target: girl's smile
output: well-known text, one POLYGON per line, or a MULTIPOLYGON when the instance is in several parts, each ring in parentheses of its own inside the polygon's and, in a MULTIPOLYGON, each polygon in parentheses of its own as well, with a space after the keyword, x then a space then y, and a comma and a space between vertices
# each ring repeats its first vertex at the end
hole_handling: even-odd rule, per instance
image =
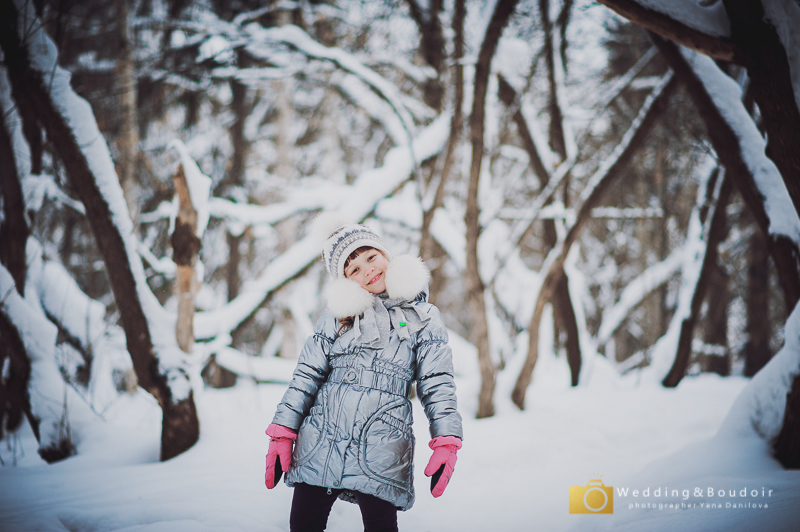
POLYGON ((388 267, 389 263, 385 256, 376 249, 370 249, 351 260, 345 270, 345 276, 350 279, 356 282, 370 293, 377 294, 384 292, 386 290, 385 279, 385 272, 388 267))

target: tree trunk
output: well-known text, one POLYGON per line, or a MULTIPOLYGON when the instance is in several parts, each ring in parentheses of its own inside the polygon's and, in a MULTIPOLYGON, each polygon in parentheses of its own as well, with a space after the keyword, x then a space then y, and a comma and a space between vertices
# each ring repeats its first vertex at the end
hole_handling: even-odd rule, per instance
POLYGON ((785 413, 781 430, 773 444, 773 450, 776 457, 786 469, 800 469, 800 373, 793 379, 791 389, 787 396, 785 413))
POLYGON ((744 347, 744 356, 745 360, 744 371, 745 376, 752 377, 769 362, 773 355, 770 350, 769 343, 770 332, 769 293, 769 254, 764 236, 759 231, 755 231, 749 239, 748 256, 747 289, 746 295, 747 321, 746 327, 747 341, 744 347))
POLYGON ((455 92, 449 139, 445 155, 443 168, 435 193, 433 203, 430 208, 424 211, 420 233, 420 255, 425 261, 433 259, 433 264, 431 270, 430 301, 436 304, 437 297, 442 288, 444 278, 442 268, 446 255, 441 246, 436 244, 430 231, 431 224, 437 210, 442 207, 447 183, 453 168, 455 159, 455 152, 459 143, 463 126, 463 103, 464 95, 462 58, 464 54, 464 22, 466 15, 465 0, 456 0, 452 24, 454 35, 454 47, 452 81, 455 92))
POLYGON ((173 251, 173 260, 177 266, 176 279, 176 295, 178 299, 178 314, 176 324, 176 338, 179 346, 185 353, 191 353, 195 341, 193 325, 196 297, 200 284, 196 277, 195 270, 198 255, 202 245, 201 240, 196 236, 197 228, 197 212, 193 204, 182 163, 173 177, 174 186, 179 200, 179 210, 171 240, 173 251))
MULTIPOLYGON (((723 265, 724 260, 718 256, 716 261, 712 266, 711 279, 709 285, 708 309, 705 318, 705 344, 724 349, 724 353, 705 354, 703 371, 716 373, 722 376, 729 376, 731 371, 731 355, 727 339, 728 309, 731 299, 731 280, 723 265)), ((720 238, 720 242, 725 242, 729 229, 727 217, 724 221, 723 234, 720 238)))
POLYGON ((30 233, 25 216, 25 202, 16 164, 11 136, 6 126, 5 117, 8 110, 4 108, 3 102, 0 102, 0 195, 3 205, 3 218, 0 222, 0 261, 9 271, 14 279, 17 291, 24 297, 25 279, 27 271, 26 258, 26 243, 30 233))
POLYGON ((555 52, 553 42, 553 26, 550 16, 550 0, 539 0, 539 10, 544 32, 544 54, 547 70, 548 84, 549 88, 547 102, 547 107, 550 119, 549 124, 549 143, 552 150, 559 156, 562 161, 566 158, 566 149, 563 125, 563 115, 559 104, 556 79, 555 52))
POLYGON ((549 181, 550 175, 543 162, 534 142, 532 134, 518 102, 519 96, 514 89, 502 75, 498 73, 498 95, 501 100, 508 107, 517 106, 512 118, 516 125, 523 147, 528 155, 531 168, 539 181, 541 189, 545 188, 549 181))
POLYGON ((466 278, 468 306, 472 320, 472 337, 478 351, 481 380, 477 418, 483 418, 494 415, 493 397, 495 382, 495 370, 490 351, 483 281, 480 277, 477 246, 480 232, 479 219, 478 191, 484 148, 485 108, 486 96, 491 64, 500 36, 516 5, 517 0, 499 0, 491 17, 484 40, 479 51, 475 74, 473 104, 470 118, 471 128, 470 133, 472 153, 465 219, 467 229, 466 278))
MULTIPOLYGON (((11 136, 6 126, 4 102, 0 102, 0 195, 3 205, 3 218, 0 222, 0 262, 7 268, 13 279, 17 293, 24 297, 25 282, 27 270, 25 248, 29 232, 24 213, 25 206, 17 169, 11 136)), ((3 440, 5 430, 12 432, 18 429, 22 421, 22 414, 25 413, 38 440, 38 423, 32 414, 27 390, 30 374, 30 364, 18 333, 6 316, 0 312, 0 367, 4 373, 0 377, 0 440, 3 440)))
MULTIPOLYGON (((732 189, 731 181, 727 176, 723 174, 721 188, 709 223, 710 227, 707 233, 706 249, 697 283, 693 292, 690 307, 690 314, 682 321, 675 360, 669 372, 662 382, 665 387, 676 387, 684 376, 690 360, 695 327, 700 317, 700 312, 713 267, 717 259, 717 247, 724 235, 725 223, 725 213, 732 189)), ((714 183, 708 183, 708 194, 713 196, 714 183)))
MULTIPOLYGON (((419 50, 425 60, 437 73, 436 78, 426 80, 423 86, 423 101, 439 114, 444 109, 445 91, 441 78, 445 68, 444 58, 445 54, 445 45, 443 29, 439 21, 439 15, 442 10, 442 0, 436 0, 426 1, 424 7, 415 0, 408 0, 411 15, 417 24, 421 38, 419 50)), ((455 10, 458 12, 458 5, 455 10)))
POLYGON ((0 311, 0 367, 4 368, 5 375, 0 380, 0 441, 5 437, 5 431, 14 432, 20 427, 24 413, 38 442, 39 438, 39 420, 32 414, 28 391, 31 370, 29 361, 19 334, 4 312, 0 311))
POLYGON ((139 203, 138 182, 136 176, 136 165, 139 139, 137 113, 137 79, 135 70, 133 32, 131 27, 130 0, 116 0, 118 48, 116 70, 117 96, 119 100, 120 131, 117 141, 119 157, 116 167, 131 218, 135 221, 138 217, 139 203))
MULTIPOLYGON (((66 117, 52 98, 41 72, 31 67, 27 43, 22 44, 17 29, 17 10, 12 0, 3 0, 0 4, 0 41, 8 74, 12 87, 12 96, 19 107, 26 107, 37 116, 38 122, 42 124, 55 151, 63 162, 69 181, 83 203, 105 265, 126 335, 127 345, 139 383, 158 400, 163 412, 162 424, 161 459, 167 460, 190 448, 199 438, 199 425, 192 393, 180 398, 174 397, 166 374, 162 373, 154 349, 150 328, 141 303, 131 261, 140 259, 128 255, 124 238, 112 216, 112 207, 100 189, 95 175, 66 117)), ((169 378, 188 378, 175 368, 169 378)), ((42 27, 38 22, 33 27, 42 27)))
MULTIPOLYGON (((233 150, 229 171, 218 188, 222 192, 227 192, 228 187, 238 187, 243 185, 246 162, 250 148, 250 144, 245 134, 245 126, 248 116, 252 111, 252 106, 248 104, 248 93, 247 86, 235 79, 230 81, 232 99, 231 105, 235 118, 230 128, 230 137, 233 150)), ((246 233, 232 234, 226 230, 226 241, 228 245, 229 255, 225 271, 227 286, 227 297, 229 302, 234 300, 240 293, 241 282, 240 270, 243 261, 243 257, 240 251, 242 244, 246 238, 246 233)), ((213 387, 224 387, 232 381, 235 383, 236 376, 230 373, 224 368, 217 366, 215 359, 211 359, 204 374, 211 376, 210 382, 213 387)), ((232 334, 231 344, 235 347, 241 346, 241 329, 237 328, 232 334)), ((249 65, 247 57, 244 53, 238 53, 237 58, 240 67, 245 67, 249 65)))
MULTIPOLYGON (((567 152, 563 113, 561 109, 556 58, 556 53, 561 53, 555 49, 552 22, 550 18, 550 0, 539 0, 539 7, 545 35, 544 53, 548 76, 548 101, 547 105, 549 117, 549 144, 554 153, 558 155, 560 163, 567 159, 567 152)), ((571 374, 571 384, 576 387, 579 379, 581 363, 581 354, 578 327, 570 293, 568 278, 562 268, 552 301, 555 324, 555 344, 557 350, 561 342, 561 331, 565 337, 564 345, 571 374)), ((548 252, 557 245, 557 234, 554 220, 546 220, 544 224, 545 228, 545 242, 548 252)), ((569 175, 564 180, 562 195, 562 200, 565 207, 569 206, 569 175)), ((562 7, 562 12, 559 21, 565 24, 572 2, 566 2, 562 7)), ((564 27, 558 26, 556 30, 563 31, 564 27)))

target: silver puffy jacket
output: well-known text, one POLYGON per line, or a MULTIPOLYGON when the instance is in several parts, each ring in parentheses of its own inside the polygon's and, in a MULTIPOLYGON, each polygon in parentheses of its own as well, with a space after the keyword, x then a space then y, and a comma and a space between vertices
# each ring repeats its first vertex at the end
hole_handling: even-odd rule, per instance
POLYGON ((426 297, 422 292, 414 302, 432 318, 407 340, 401 339, 393 326, 387 347, 381 350, 371 349, 356 341, 353 328, 337 336, 338 322, 328 311, 321 317, 302 351, 288 390, 284 395, 272 422, 299 431, 290 469, 285 480, 288 486, 300 483, 346 490, 339 497, 355 503, 351 490, 372 495, 392 503, 400 510, 410 509, 414 501, 413 474, 414 436, 412 430, 412 406, 409 399, 412 383, 416 382, 418 396, 423 404, 432 438, 451 435, 463 438, 461 418, 457 410, 451 350, 447 344, 447 333, 437 308, 425 301, 426 297))

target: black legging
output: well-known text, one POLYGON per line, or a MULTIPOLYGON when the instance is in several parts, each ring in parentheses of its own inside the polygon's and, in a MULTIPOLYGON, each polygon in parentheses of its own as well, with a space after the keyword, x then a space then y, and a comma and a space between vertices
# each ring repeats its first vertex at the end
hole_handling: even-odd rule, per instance
MULTIPOLYGON (((332 489, 299 483, 294 486, 294 492, 290 517, 290 532, 321 532, 325 530, 332 505, 343 490, 339 489, 332 489)), ((397 521, 397 510, 395 506, 388 502, 371 495, 353 492, 360 508, 365 532, 398 532, 397 521)))

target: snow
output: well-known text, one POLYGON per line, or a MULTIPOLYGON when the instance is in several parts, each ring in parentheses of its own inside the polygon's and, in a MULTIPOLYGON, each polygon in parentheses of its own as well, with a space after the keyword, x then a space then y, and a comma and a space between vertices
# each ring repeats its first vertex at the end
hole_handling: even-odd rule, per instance
POLYGON ((787 320, 784 332, 786 341, 784 346, 752 380, 750 384, 737 399, 720 432, 732 437, 752 435, 753 430, 767 441, 776 437, 783 422, 787 397, 793 380, 800 370, 800 305, 797 305, 787 320))
MULTIPOLYGON (((484 530, 521 531, 535 529, 554 531, 581 530, 791 530, 800 515, 800 472, 781 470, 767 454, 762 441, 735 435, 713 438, 727 411, 747 382, 744 378, 722 378, 708 375, 685 379, 675 390, 632 384, 632 380, 593 380, 589 387, 571 388, 564 382, 565 361, 544 354, 536 369, 526 411, 520 412, 505 398, 511 383, 505 374, 498 381, 496 417, 474 420, 473 398, 477 393, 476 358, 465 342, 456 336, 452 339, 456 361, 458 391, 466 438, 450 485, 442 498, 432 499, 422 470, 431 454, 424 441, 428 424, 418 400, 414 400, 415 432, 418 436, 415 463, 417 502, 412 510, 398 514, 400 529, 470 532, 484 530), (628 508, 636 499, 619 495, 618 489, 701 488, 729 489, 773 489, 769 510, 740 509, 713 512, 694 507, 683 511, 628 508), (588 516, 568 514, 568 487, 585 484, 592 473, 600 473, 605 484, 615 489, 615 515, 588 516)), ((282 484, 269 491, 263 485, 264 456, 269 442, 263 433, 286 384, 255 384, 243 378, 233 389, 203 391, 195 397, 203 430, 199 442, 189 451, 165 463, 158 463, 160 412, 153 399, 143 392, 122 395, 103 418, 83 417, 79 431, 88 435, 78 446, 78 456, 46 466, 33 451, 36 445, 28 429, 19 437, 16 466, 5 447, 0 452, 6 465, 0 468, 0 529, 6 532, 85 530, 104 531, 287 531, 292 490, 282 484)), ((361 530, 357 506, 339 501, 333 507, 328 529, 332 532, 361 530)), ((686 502, 722 502, 734 499, 692 495, 686 502)), ((674 501, 651 496, 648 502, 674 501)))

